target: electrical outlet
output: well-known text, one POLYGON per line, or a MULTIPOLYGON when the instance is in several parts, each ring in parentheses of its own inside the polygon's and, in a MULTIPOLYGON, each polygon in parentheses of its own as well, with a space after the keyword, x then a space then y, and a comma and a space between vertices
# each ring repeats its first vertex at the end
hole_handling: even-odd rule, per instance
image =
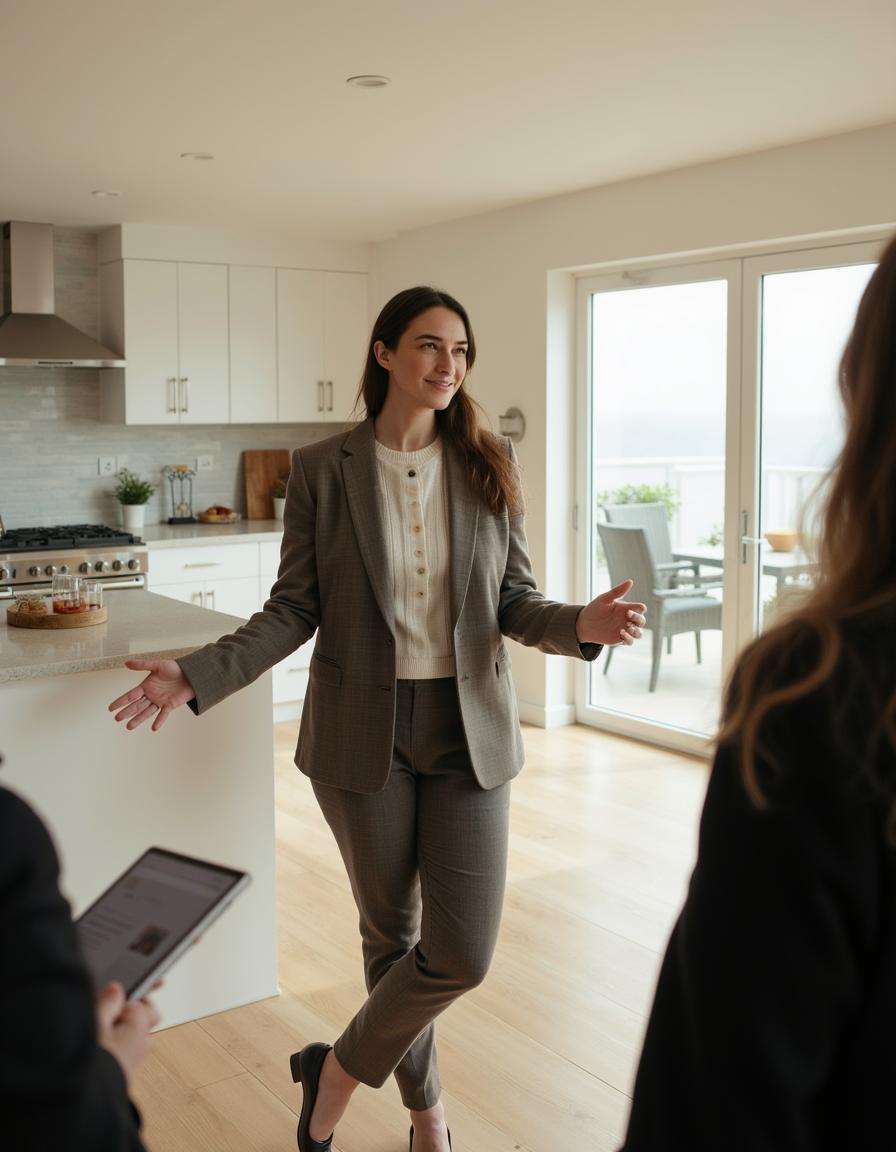
POLYGON ((114 476, 117 470, 116 461, 116 457, 98 457, 97 464, 98 475, 109 477, 114 476))
POLYGON ((196 458, 196 472, 210 471, 213 470, 213 455, 201 455, 196 458))

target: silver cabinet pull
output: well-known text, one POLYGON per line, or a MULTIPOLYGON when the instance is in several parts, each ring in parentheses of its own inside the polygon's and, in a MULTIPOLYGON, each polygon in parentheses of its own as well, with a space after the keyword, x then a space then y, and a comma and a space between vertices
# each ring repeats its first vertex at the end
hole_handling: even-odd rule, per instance
POLYGON ((328 389, 328 402, 325 410, 332 412, 333 410, 333 383, 331 379, 325 383, 328 389))
POLYGON ((322 412, 325 410, 324 405, 324 382, 320 379, 317 383, 318 393, 318 398, 317 411, 322 412))
POLYGON ((209 605, 212 610, 215 610, 215 591, 216 590, 212 589, 206 592, 206 598, 210 601, 210 605, 209 605))
POLYGON ((206 568, 220 566, 224 562, 190 562, 183 565, 184 569, 193 569, 206 568))
POLYGON ((189 411, 189 378, 184 376, 179 378, 180 384, 182 385, 181 400, 181 406, 180 410, 183 414, 189 411))
POLYGON ((193 603, 201 607, 204 607, 203 598, 203 591, 197 591, 192 594, 191 599, 193 603))
POLYGON ((176 393, 177 383, 177 378, 172 376, 168 378, 168 413, 177 413, 177 397, 176 393))

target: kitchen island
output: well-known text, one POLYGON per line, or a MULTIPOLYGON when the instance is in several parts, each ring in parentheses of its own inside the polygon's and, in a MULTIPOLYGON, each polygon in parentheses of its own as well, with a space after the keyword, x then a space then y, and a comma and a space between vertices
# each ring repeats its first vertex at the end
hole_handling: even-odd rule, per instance
POLYGON ((131 733, 115 722, 107 703, 138 683, 141 675, 123 667, 127 658, 176 658, 236 628, 241 620, 146 592, 116 594, 110 605, 108 623, 67 631, 40 631, 7 627, 5 611, 0 614, 0 750, 4 757, 0 780, 26 797, 48 823, 60 853, 63 887, 77 915, 147 848, 153 845, 214 860, 250 872, 252 883, 197 945, 171 969, 157 998, 165 1027, 277 994, 274 853, 273 745, 270 673, 198 719, 185 707, 172 714, 161 732, 151 733, 148 723, 131 733))

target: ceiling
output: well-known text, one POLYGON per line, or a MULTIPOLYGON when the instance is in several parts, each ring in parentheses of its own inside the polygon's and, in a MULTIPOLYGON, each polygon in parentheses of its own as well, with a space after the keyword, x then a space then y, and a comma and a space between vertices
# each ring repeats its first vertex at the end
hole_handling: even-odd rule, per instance
POLYGON ((377 240, 405 230, 602 183, 896 120, 896 4, 891 0, 664 0, 452 0, 151 0, 3 0, 0 70, 0 217, 86 226, 136 222, 278 231, 303 236, 377 240), (381 90, 348 87, 347 76, 382 73, 393 82, 381 90), (181 152, 213 152, 213 161, 184 161, 181 152), (95 199, 93 189, 120 191, 117 199, 95 199))

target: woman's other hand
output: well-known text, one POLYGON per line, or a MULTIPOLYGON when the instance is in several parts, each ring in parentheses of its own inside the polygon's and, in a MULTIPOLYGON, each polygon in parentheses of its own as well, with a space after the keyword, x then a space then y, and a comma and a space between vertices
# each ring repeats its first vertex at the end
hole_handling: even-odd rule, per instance
POLYGON ((149 1052, 151 1045, 151 1031, 160 1021, 160 1016, 152 1001, 146 997, 135 1001, 126 1001, 122 985, 113 982, 104 986, 98 994, 96 1004, 97 1036, 99 1044, 114 1055, 123 1069, 126 1080, 130 1079, 149 1052))
POLYGON ((580 611, 576 623, 576 634, 580 643, 592 643, 610 646, 621 644, 630 645, 641 636, 641 629, 646 623, 646 604, 626 601, 622 599, 632 587, 633 581, 627 580, 595 598, 580 611))
POLYGON ((173 710, 187 703, 195 694, 189 681, 176 661, 168 659, 155 660, 128 660, 125 666, 134 671, 146 671, 150 674, 136 687, 114 700, 108 707, 110 712, 116 712, 115 722, 127 721, 127 729, 131 731, 147 720, 152 719, 152 731, 158 731, 173 710))

